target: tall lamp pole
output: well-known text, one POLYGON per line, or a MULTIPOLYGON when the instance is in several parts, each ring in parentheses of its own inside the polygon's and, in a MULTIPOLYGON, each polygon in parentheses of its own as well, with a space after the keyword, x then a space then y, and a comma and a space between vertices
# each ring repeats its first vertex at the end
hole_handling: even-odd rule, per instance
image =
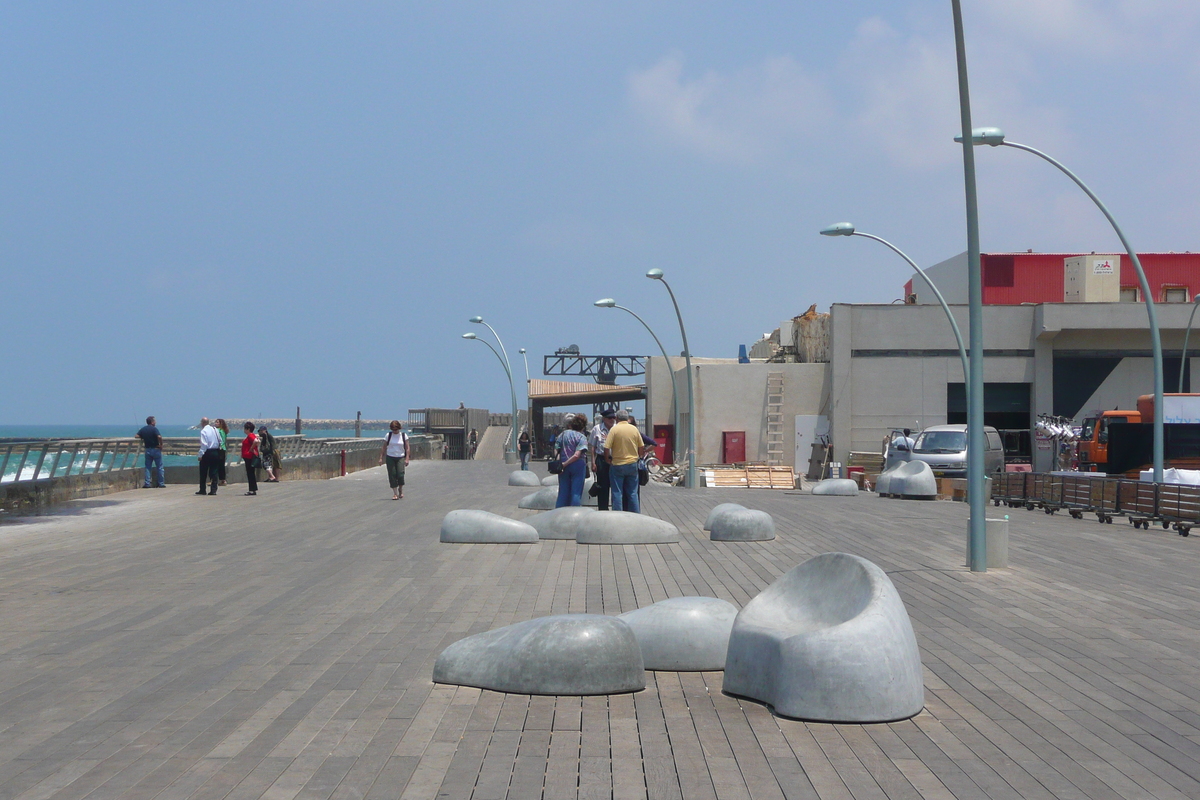
POLYGON ((687 373, 688 397, 687 465, 687 470, 685 480, 685 487, 691 489, 697 486, 695 457, 695 399, 690 350, 686 336, 686 332, 678 304, 671 288, 665 279, 663 271, 657 268, 649 270, 646 274, 647 278, 661 282, 667 290, 671 298, 680 328, 685 360, 685 366, 687 373))
POLYGON ((960 0, 951 0, 955 40, 963 155, 967 242, 970 371, 967 379, 968 433, 967 471, 969 510, 969 569, 974 572, 987 572, 986 526, 986 499, 983 495, 984 485, 984 453, 985 445, 983 405, 983 319, 979 225, 974 152, 969 140, 972 127, 964 32, 960 0))
POLYGON ((880 242, 902 257, 924 280, 933 292, 946 315, 952 328, 957 344, 964 376, 964 385, 969 384, 969 371, 968 358, 959 327, 949 307, 939 289, 924 271, 913 260, 897 247, 883 238, 870 234, 857 231, 852 223, 846 222, 840 222, 822 229, 820 233, 827 236, 860 236, 880 242))
POLYGON ((518 459, 516 450, 518 434, 517 427, 518 418, 515 389, 512 373, 511 366, 502 342, 495 330, 480 316, 472 316, 469 321, 478 324, 482 324, 490 330, 500 347, 501 360, 504 365, 510 386, 512 416, 511 421, 511 433, 509 446, 505 452, 505 463, 516 463, 518 459))
POLYGON ((530 383, 531 385, 527 356, 527 352, 526 348, 520 348, 519 351, 523 358, 526 377, 526 400, 527 422, 531 439, 531 443, 534 438, 532 432, 532 418, 530 396, 530 383))
POLYGON ((965 132, 962 138, 974 145, 1006 146, 1032 153, 1055 166, 1083 190, 1102 212, 1113 228, 1125 249, 1135 269, 1145 304, 1152 343, 1154 382, 1153 461, 1154 481, 1161 484, 1163 478, 1163 402, 1164 382, 1162 348, 1155 306, 1149 284, 1138 256, 1115 219, 1103 203, 1080 178, 1060 162, 1043 152, 1027 145, 1006 141, 1002 129, 987 127, 965 132))
MULTIPOLYGON (((671 366, 670 358, 661 342, 649 325, 638 315, 629 308, 619 305, 611 297, 595 301, 594 306, 602 308, 615 308, 625 311, 633 316, 644 326, 659 347, 662 354, 671 379, 672 391, 672 403, 671 416, 673 424, 673 436, 677 438, 679 429, 678 410, 678 391, 677 382, 674 371, 671 366)), ((672 458, 674 458, 675 447, 673 441, 672 458)))
POLYGON ((1178 385, 1178 393, 1183 394, 1184 378, 1187 363, 1186 358, 1187 349, 1190 332, 1197 308, 1200 307, 1200 294, 1194 298, 1193 305, 1185 335, 1182 352, 1178 385))

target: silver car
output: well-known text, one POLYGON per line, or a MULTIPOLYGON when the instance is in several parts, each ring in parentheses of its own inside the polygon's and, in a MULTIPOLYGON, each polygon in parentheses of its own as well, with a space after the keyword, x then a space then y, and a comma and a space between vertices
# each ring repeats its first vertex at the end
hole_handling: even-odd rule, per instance
MULTIPOLYGON (((927 463, 937 477, 965 477, 967 472, 967 426, 963 424, 930 426, 917 435, 911 456, 911 460, 920 460, 927 463)), ((1003 444, 998 432, 994 427, 984 426, 986 446, 984 457, 984 474, 991 475, 1003 472, 1005 468, 1003 444)))

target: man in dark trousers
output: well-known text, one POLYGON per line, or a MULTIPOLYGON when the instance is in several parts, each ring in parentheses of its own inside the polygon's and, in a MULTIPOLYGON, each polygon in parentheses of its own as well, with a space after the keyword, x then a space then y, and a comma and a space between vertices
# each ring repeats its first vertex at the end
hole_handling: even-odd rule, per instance
POLYGON ((208 418, 204 417, 200 421, 199 470, 199 490, 196 495, 206 495, 205 486, 207 476, 210 486, 207 495, 215 495, 217 491, 219 475, 219 465, 222 453, 220 445, 220 436, 216 428, 211 425, 208 418))
POLYGON ((137 432, 136 436, 141 439, 144 445, 145 467, 145 476, 143 488, 152 488, 152 469, 156 470, 158 488, 165 487, 165 473, 162 454, 162 436, 156 425, 156 419, 153 415, 146 418, 146 424, 137 432))
POLYGON ((596 492, 598 510, 609 510, 610 504, 610 490, 609 469, 610 465, 604 454, 604 445, 608 432, 616 423, 616 412, 610 409, 602 412, 600 421, 593 427, 590 433, 588 442, 590 451, 592 455, 592 465, 595 478, 593 491, 596 492))

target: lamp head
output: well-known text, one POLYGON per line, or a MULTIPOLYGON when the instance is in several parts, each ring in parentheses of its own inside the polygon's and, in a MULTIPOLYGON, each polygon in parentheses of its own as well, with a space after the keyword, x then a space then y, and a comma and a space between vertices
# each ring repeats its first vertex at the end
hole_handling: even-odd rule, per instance
MULTIPOLYGON (((994 127, 982 127, 972 129, 972 144, 976 146, 985 144, 994 147, 1004 144, 1005 135, 1002 129, 994 127)), ((962 143, 962 136, 960 135, 955 137, 954 141, 962 143)))
POLYGON ((645 277, 655 280, 663 280, 663 270, 656 268, 650 270, 646 273, 645 277))
POLYGON ((820 235, 831 236, 852 236, 855 232, 855 226, 849 222, 840 222, 835 224, 828 226, 820 231, 820 235))
POLYGON ((519 351, 519 353, 523 355, 524 354, 527 352, 525 348, 520 348, 519 351))
POLYGON ((612 308, 616 306, 616 301, 611 298, 603 298, 605 299, 598 300, 594 302, 594 306, 601 308, 612 308))
POLYGON ((464 333, 461 338, 473 340, 478 338, 475 333, 464 333))
POLYGON ((470 322, 479 324, 484 322, 482 316, 474 316, 469 319, 470 322))

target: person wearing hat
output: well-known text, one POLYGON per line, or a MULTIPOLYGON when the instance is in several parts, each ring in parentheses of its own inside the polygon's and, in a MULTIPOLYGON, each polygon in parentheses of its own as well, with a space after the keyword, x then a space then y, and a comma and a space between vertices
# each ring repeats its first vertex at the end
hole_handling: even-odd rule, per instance
POLYGON ((600 413, 600 419, 591 430, 589 437, 589 449, 592 460, 592 466, 595 479, 591 490, 597 498, 598 510, 610 510, 610 493, 611 487, 609 469, 610 465, 604 454, 604 447, 608 432, 616 423, 616 411, 609 409, 600 413))

